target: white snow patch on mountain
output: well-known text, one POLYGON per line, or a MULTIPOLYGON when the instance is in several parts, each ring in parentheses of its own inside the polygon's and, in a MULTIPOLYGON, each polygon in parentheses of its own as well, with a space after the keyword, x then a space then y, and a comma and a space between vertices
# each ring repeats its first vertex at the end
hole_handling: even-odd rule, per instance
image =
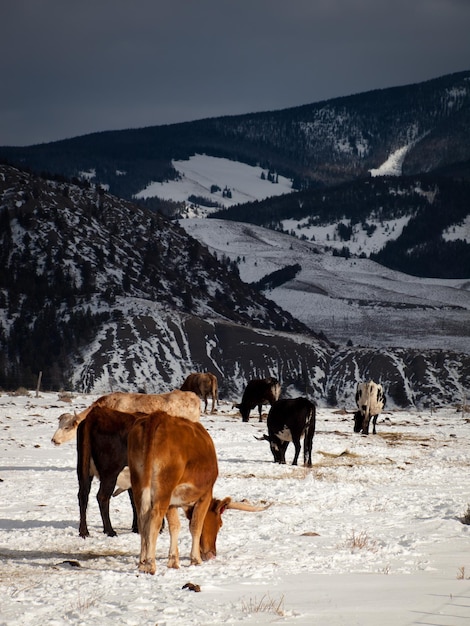
POLYGON ((409 144, 398 149, 392 153, 382 165, 375 169, 370 169, 371 176, 400 176, 402 172, 402 167, 404 159, 412 144, 409 144))
MULTIPOLYGON (((234 205, 292 192, 292 180, 274 173, 274 183, 268 179, 269 170, 222 158, 198 154, 187 160, 172 161, 173 167, 179 172, 180 176, 178 180, 162 182, 153 182, 134 196, 139 198, 157 197, 178 202, 189 202, 190 196, 205 198, 211 203, 216 203, 221 207, 228 207, 234 205)), ((212 212, 216 209, 200 204, 199 216, 212 212)))
POLYGON ((443 238, 448 241, 462 240, 470 244, 470 215, 468 215, 462 223, 458 225, 454 225, 443 233, 443 238))

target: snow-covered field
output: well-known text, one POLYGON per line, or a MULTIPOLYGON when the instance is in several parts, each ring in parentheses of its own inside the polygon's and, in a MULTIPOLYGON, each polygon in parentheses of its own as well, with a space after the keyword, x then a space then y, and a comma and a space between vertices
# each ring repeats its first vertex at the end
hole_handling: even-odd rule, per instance
POLYGON ((267 430, 255 417, 243 424, 230 403, 222 404, 217 415, 203 415, 202 421, 214 439, 219 459, 219 475, 214 496, 272 502, 270 509, 257 513, 228 511, 219 536, 217 558, 199 567, 189 567, 189 532, 184 521, 180 541, 182 568, 176 571, 166 569, 167 533, 160 535, 157 548, 158 570, 154 577, 137 573, 139 537, 130 532, 131 510, 126 494, 112 500, 111 518, 119 535, 115 538, 104 537, 95 497, 90 500, 88 518, 91 536, 86 540, 79 539, 75 445, 71 443, 55 448, 50 440, 60 414, 87 406, 95 396, 78 396, 66 404, 54 393, 24 396, 0 395, 0 623, 11 625, 153 625, 285 624, 333 626, 392 626, 412 624, 459 626, 470 621, 470 526, 461 523, 470 502, 469 480, 470 416, 451 407, 437 412, 387 412, 379 418, 377 437, 353 435, 351 415, 322 408, 318 409, 312 468, 274 465, 267 443, 255 439, 267 430), (188 581, 200 586, 200 594, 182 588, 188 581))
MULTIPOLYGON (((172 165, 180 173, 180 178, 174 181, 160 182, 152 182, 134 197, 139 198, 158 197, 164 199, 182 202, 187 202, 190 196, 198 196, 219 204, 219 206, 225 207, 293 192, 292 181, 284 176, 277 176, 274 183, 268 180, 268 170, 223 158, 196 154, 187 160, 173 161, 172 165), (230 195, 224 194, 224 190, 230 191, 230 195), (218 191, 212 191, 215 185, 218 191)), ((193 207, 193 213, 202 216, 215 210, 201 207, 193 207)))

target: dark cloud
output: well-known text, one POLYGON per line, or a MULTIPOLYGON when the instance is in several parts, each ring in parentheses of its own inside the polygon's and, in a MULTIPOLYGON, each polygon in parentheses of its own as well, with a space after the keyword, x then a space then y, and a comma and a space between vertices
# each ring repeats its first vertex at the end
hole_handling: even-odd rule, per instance
POLYGON ((0 104, 0 144, 20 145, 52 140, 97 131, 185 121, 205 117, 283 108, 373 89, 421 81, 470 68, 470 2, 466 0, 294 0, 133 0, 83 0, 77 3, 60 0, 16 0, 0 11, 0 73, 2 84, 0 104))

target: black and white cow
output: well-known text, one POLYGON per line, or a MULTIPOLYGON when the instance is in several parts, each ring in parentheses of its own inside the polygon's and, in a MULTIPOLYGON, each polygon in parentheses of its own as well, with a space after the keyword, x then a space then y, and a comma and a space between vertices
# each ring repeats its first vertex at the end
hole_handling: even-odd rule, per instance
POLYGON ((370 420, 373 419, 373 434, 376 434, 376 424, 378 416, 385 406, 386 402, 386 397, 382 385, 376 383, 371 380, 370 381, 358 383, 356 393, 356 402, 358 409, 354 415, 354 432, 361 432, 365 435, 369 435, 369 428, 370 420))
POLYGON ((296 466, 301 447, 300 440, 304 438, 304 464, 311 468, 312 443, 315 431, 316 415, 316 409, 314 404, 306 398, 300 397, 293 399, 281 399, 274 403, 269 412, 267 420, 268 435, 264 435, 263 439, 268 440, 275 463, 286 464, 285 455, 289 442, 293 442, 295 449, 295 454, 292 464, 296 466))
POLYGON ((279 398, 281 391, 281 386, 277 379, 272 377, 268 377, 263 379, 253 379, 248 382, 243 394, 241 403, 234 406, 240 410, 243 422, 248 422, 250 413, 252 409, 258 406, 259 416, 259 421, 262 421, 262 408, 263 404, 269 404, 272 406, 279 398))

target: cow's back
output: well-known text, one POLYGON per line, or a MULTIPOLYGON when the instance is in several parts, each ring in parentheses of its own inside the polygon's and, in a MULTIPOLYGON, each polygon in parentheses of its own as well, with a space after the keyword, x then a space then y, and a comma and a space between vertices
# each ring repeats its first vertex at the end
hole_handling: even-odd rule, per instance
POLYGON ((382 410, 385 403, 385 397, 382 385, 378 384, 373 381, 364 382, 358 383, 356 394, 356 402, 360 411, 370 415, 378 415, 382 410), (365 406, 365 411, 363 408, 365 406))
POLYGON ((122 392, 114 392, 101 397, 94 403, 98 406, 103 406, 115 410, 132 413, 137 412, 148 414, 160 410, 174 416, 183 417, 192 421, 198 421, 200 418, 200 404, 199 399, 195 394, 178 390, 161 394, 128 393, 122 392))
POLYGON ((270 424, 278 425, 287 422, 292 417, 298 415, 309 418, 315 418, 316 410, 315 404, 306 398, 304 397, 296 397, 298 398, 284 399, 279 399, 273 404, 268 414, 267 424, 269 429, 270 424))
POLYGON ((218 473, 217 459, 213 442, 209 434, 200 422, 193 422, 186 419, 172 416, 162 411, 151 413, 147 418, 138 420, 130 431, 128 443, 128 457, 133 485, 137 480, 140 489, 150 488, 152 478, 155 474, 154 469, 155 463, 165 475, 169 485, 176 480, 178 484, 188 481, 193 483, 204 482, 214 483, 218 473))

